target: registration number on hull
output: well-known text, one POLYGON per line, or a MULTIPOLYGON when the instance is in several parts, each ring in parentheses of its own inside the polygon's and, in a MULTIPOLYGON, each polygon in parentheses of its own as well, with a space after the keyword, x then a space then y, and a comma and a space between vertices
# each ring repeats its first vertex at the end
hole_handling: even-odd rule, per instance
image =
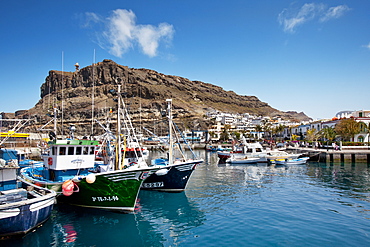
POLYGON ((151 188, 164 187, 164 183, 162 182, 156 182, 152 183, 143 183, 142 187, 147 188, 151 188))
POLYGON ((117 201, 119 200, 118 196, 109 196, 107 197, 92 197, 93 202, 97 201, 101 202, 106 201, 117 201))

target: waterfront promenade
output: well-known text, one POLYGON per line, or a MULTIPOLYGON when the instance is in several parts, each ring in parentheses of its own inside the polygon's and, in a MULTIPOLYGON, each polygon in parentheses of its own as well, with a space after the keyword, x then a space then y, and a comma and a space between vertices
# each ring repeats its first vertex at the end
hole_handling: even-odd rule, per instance
POLYGON ((335 150, 331 148, 327 149, 327 148, 314 149, 316 148, 299 147, 289 148, 285 149, 290 152, 306 154, 314 161, 325 162, 333 162, 360 163, 365 163, 370 164, 370 147, 366 146, 357 147, 349 146, 343 146, 341 150, 335 150))

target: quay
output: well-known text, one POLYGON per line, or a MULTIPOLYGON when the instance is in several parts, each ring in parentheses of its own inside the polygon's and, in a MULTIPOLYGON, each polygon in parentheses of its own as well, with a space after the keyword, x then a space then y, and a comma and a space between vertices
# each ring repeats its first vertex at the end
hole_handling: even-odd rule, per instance
POLYGON ((309 160, 327 163, 341 162, 344 163, 365 163, 370 164, 370 147, 366 146, 360 147, 348 147, 350 146, 345 147, 343 146, 341 150, 328 149, 324 148, 325 149, 306 148, 302 147, 288 148, 286 150, 291 152, 304 154, 311 158, 309 160))

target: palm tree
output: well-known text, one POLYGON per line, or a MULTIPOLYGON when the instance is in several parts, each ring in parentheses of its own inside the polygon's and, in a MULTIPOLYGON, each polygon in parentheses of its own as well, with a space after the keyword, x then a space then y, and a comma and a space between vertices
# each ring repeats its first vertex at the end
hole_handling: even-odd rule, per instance
POLYGON ((316 141, 319 137, 319 132, 314 128, 307 130, 306 137, 307 140, 313 142, 311 141, 316 141))
POLYGON ((324 138, 332 141, 333 140, 336 138, 337 134, 334 128, 330 127, 327 127, 323 128, 320 132, 321 136, 324 137, 324 138))
POLYGON ((333 142, 332 141, 337 137, 337 134, 334 128, 330 127, 326 127, 324 128, 320 131, 320 135, 327 140, 327 146, 329 145, 329 141, 333 142))
POLYGON ((259 135, 258 135, 260 132, 263 132, 263 127, 260 125, 256 125, 255 127, 255 131, 258 132, 257 136, 257 139, 259 139, 259 135))
POLYGON ((279 124, 280 125, 275 127, 275 131, 278 136, 280 136, 280 134, 284 131, 286 126, 279 124))

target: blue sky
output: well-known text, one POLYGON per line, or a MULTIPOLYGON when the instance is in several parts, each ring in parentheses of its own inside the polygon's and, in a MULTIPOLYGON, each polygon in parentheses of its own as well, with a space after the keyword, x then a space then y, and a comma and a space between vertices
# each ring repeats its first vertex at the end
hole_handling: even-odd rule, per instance
POLYGON ((9 112, 32 108, 40 98, 40 87, 50 70, 74 71, 74 64, 78 62, 81 68, 109 58, 119 64, 134 68, 152 69, 162 73, 210 83, 239 94, 256 96, 278 110, 303 112, 315 119, 330 118, 342 110, 370 110, 370 1, 357 0, 347 1, 297 1, 277 0, 242 1, 230 0, 226 1, 160 0, 111 1, 75 0, 24 0, 4 2, 0 10, 1 45, 0 50, 0 79, 2 90, 0 101, 0 111, 9 112))

